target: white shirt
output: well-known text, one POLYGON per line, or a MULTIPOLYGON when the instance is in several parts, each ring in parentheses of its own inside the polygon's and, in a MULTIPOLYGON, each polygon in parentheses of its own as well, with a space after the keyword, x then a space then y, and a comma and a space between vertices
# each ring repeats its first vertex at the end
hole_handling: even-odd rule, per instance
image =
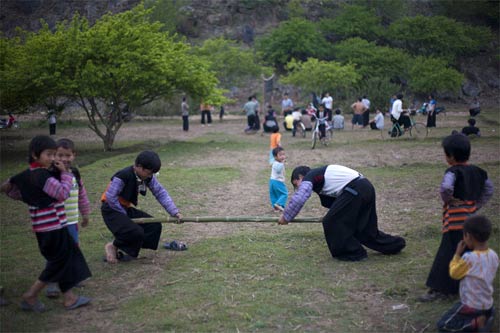
POLYGON ((284 163, 279 162, 275 160, 274 161, 272 165, 271 179, 272 179, 284 182, 285 180, 285 170, 284 163))
POLYGON ((379 129, 383 129, 384 127, 384 118, 382 114, 383 113, 378 113, 377 115, 376 113, 375 119, 374 117, 376 127, 379 129))
POLYGON ((282 111, 284 111, 284 110, 293 108, 294 105, 292 100, 289 98, 285 99, 283 99, 282 102, 282 111))
POLYGON ((402 106, 402 102, 400 99, 396 99, 398 100, 395 100, 392 107, 391 114, 396 120, 399 120, 400 116, 403 111, 402 106))
POLYGON ((362 102, 368 110, 369 109, 370 109, 371 102, 366 98, 364 98, 363 97, 362 102))
POLYGON ((361 174, 355 170, 349 168, 344 166, 338 165, 329 165, 326 170, 324 176, 324 185, 322 189, 321 194, 335 197, 338 196, 344 187, 353 180, 361 176, 361 174))
POLYGON ((331 96, 327 96, 329 97, 324 97, 322 100, 322 104, 324 104, 326 109, 332 109, 333 99, 331 96))
POLYGON ((293 119, 296 120, 301 120, 302 115, 301 111, 293 111, 292 114, 293 119))

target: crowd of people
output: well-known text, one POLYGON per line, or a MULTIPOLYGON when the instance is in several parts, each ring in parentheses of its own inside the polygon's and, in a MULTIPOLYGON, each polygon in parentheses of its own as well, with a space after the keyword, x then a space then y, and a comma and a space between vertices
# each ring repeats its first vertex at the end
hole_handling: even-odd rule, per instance
MULTIPOLYGON (((498 256, 487 244, 492 228, 489 219, 476 213, 493 197, 493 184, 485 170, 468 162, 472 150, 468 135, 481 135, 472 117, 467 127, 442 139, 444 157, 449 166, 444 173, 439 192, 443 203, 442 237, 426 282, 429 291, 418 300, 426 303, 441 298, 459 296, 460 301, 445 313, 437 325, 439 329, 449 331, 476 330, 484 328, 493 314, 493 282, 499 263, 498 256)), ((29 168, 11 177, 0 186, 0 190, 12 199, 21 200, 29 206, 29 211, 40 252, 46 261, 46 266, 31 286, 22 296, 20 307, 26 311, 42 312, 47 309, 38 296, 46 286, 47 297, 57 297, 62 294, 64 308, 71 310, 90 304, 92 300, 88 297, 74 294, 74 288, 90 277, 91 273, 80 246, 78 224, 85 228, 89 222, 90 206, 82 177, 75 165, 76 151, 75 144, 69 139, 54 140, 49 136, 39 135, 32 139, 29 146, 29 168)), ((294 192, 290 199, 286 183, 286 156, 275 110, 268 104, 263 127, 271 132, 268 159, 271 169, 269 181, 269 198, 272 209, 280 214, 277 224, 282 225, 292 223, 314 191, 318 195, 321 205, 328 209, 322 221, 326 245, 332 257, 344 261, 359 261, 367 259, 366 247, 386 255, 398 255, 407 245, 403 237, 382 232, 378 226, 375 188, 368 178, 358 171, 343 165, 331 164, 313 168, 303 165, 295 167, 290 175, 294 192)), ((161 159, 155 151, 144 151, 137 155, 133 164, 115 172, 103 190, 100 209, 103 220, 114 239, 104 245, 104 261, 113 264, 137 259, 142 248, 157 250, 162 232, 161 222, 137 224, 133 219, 152 216, 136 208, 139 198, 146 196, 148 189, 168 214, 182 223, 182 215, 167 191, 155 175, 161 168, 161 159)), ((293 116, 292 132, 299 117, 307 116, 331 122, 335 130, 344 128, 344 118, 338 108, 333 117, 333 100, 327 92, 316 109, 312 102, 305 111, 297 109, 288 94, 284 94, 281 106, 281 116, 293 116)), ((365 95, 350 106, 354 112, 353 125, 379 130, 384 128, 384 114, 378 108, 372 122, 364 116, 370 109, 370 103, 365 95)), ((257 130, 259 106, 256 96, 250 96, 243 108, 247 118, 247 131, 257 130)), ((402 105, 403 95, 397 94, 391 106, 391 119, 405 128, 408 124, 402 105)), ((435 126, 435 98, 430 94, 427 106, 428 124, 435 126)), ((210 125, 213 106, 201 102, 202 124, 210 125)), ((189 106, 183 97, 181 108, 184 132, 189 130, 188 116, 189 106)))

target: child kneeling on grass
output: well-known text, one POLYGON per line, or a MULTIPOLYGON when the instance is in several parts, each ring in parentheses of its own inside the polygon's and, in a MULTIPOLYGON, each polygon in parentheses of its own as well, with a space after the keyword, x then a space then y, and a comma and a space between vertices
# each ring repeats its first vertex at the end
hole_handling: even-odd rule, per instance
POLYGON ((463 238, 458 245, 454 256, 449 265, 449 273, 452 278, 460 281, 460 301, 444 314, 437 326, 440 331, 461 332, 474 332, 484 329, 488 332, 494 316, 493 305, 493 283, 500 260, 494 250, 488 248, 488 240, 490 236, 492 227, 490 222, 485 216, 473 216, 466 220, 463 227, 463 238), (466 249, 472 250, 464 253, 466 249))
POLYGON ((115 237, 114 241, 105 244, 105 260, 109 263, 115 263, 119 260, 124 261, 137 258, 141 248, 157 250, 162 228, 161 222, 153 223, 137 224, 132 221, 133 218, 151 217, 152 216, 133 207, 137 205, 139 193, 145 197, 148 187, 157 200, 170 215, 177 218, 180 224, 182 216, 167 191, 153 175, 161 169, 161 161, 158 155, 152 151, 143 151, 137 157, 134 165, 125 168, 115 173, 101 198, 102 203, 101 211, 105 224, 115 237))
POLYGON ((54 140, 47 136, 40 135, 32 139, 29 148, 29 156, 30 168, 12 177, 0 187, 0 191, 5 193, 11 198, 21 200, 29 205, 29 210, 32 222, 32 228, 35 233, 40 251, 47 261, 46 265, 38 279, 22 297, 21 308, 26 311, 45 312, 45 305, 38 300, 38 294, 49 283, 53 282, 58 283, 64 298, 63 303, 67 310, 71 310, 88 304, 92 299, 75 295, 72 290, 78 283, 90 277, 91 273, 83 255, 66 228, 62 226, 67 222, 63 202, 69 197, 72 184, 72 175, 63 162, 54 161, 57 146, 54 140), (54 177, 48 169, 54 167, 60 171, 60 180, 54 177))

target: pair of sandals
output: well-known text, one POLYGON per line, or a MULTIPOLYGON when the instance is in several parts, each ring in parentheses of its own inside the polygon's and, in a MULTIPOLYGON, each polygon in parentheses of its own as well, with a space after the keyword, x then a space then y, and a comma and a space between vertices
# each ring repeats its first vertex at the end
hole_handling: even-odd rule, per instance
POLYGON ((174 251, 184 251, 188 249, 187 245, 185 243, 178 241, 174 240, 174 241, 164 243, 163 247, 166 249, 174 251))

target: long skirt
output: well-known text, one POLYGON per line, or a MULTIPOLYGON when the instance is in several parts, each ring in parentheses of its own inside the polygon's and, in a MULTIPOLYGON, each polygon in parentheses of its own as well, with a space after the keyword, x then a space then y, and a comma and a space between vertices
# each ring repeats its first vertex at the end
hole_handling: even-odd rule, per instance
POLYGON ((39 280, 45 283, 58 283, 60 288, 63 293, 73 288, 73 287, 91 276, 90 270, 80 249, 71 236, 66 228, 56 230, 36 233, 39 250, 46 260, 46 266, 39 276, 39 280))
POLYGON ((101 206, 101 211, 105 224, 115 237, 113 245, 127 254, 133 257, 138 257, 140 249, 143 248, 157 250, 162 228, 161 223, 154 223, 136 224, 130 219, 134 218, 151 217, 151 215, 137 209, 131 207, 126 210, 127 214, 126 215, 113 209, 105 202, 101 206))
POLYGON ((427 287, 441 293, 453 295, 458 294, 459 288, 459 281, 451 278, 449 274, 449 264, 453 257, 458 244, 463 238, 463 234, 462 230, 450 230, 450 231, 443 233, 440 245, 436 255, 426 282, 427 287))
POLYGON ((288 190, 284 182, 277 180, 273 179, 269 179, 269 189, 271 206, 273 207, 277 204, 284 208, 286 204, 288 197, 288 190))
POLYGON ((337 259, 349 261, 358 261, 367 257, 366 251, 362 245, 384 254, 395 254, 400 252, 406 245, 405 241, 402 237, 389 235, 384 233, 378 229, 378 222, 376 210, 376 199, 375 190, 372 184, 365 178, 360 178, 349 183, 344 189, 341 195, 336 198, 325 216, 323 220, 323 227, 326 241, 332 256, 337 259))

